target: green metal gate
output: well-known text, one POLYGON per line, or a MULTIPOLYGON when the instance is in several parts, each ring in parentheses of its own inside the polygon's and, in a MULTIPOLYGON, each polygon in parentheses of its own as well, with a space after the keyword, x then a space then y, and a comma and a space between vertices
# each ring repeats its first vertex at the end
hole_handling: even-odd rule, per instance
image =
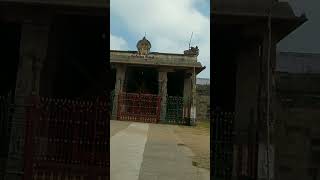
POLYGON ((165 123, 174 124, 189 125, 190 121, 190 119, 188 115, 189 106, 190 102, 188 99, 184 99, 183 97, 175 96, 169 96, 167 97, 166 106, 166 114, 165 123))

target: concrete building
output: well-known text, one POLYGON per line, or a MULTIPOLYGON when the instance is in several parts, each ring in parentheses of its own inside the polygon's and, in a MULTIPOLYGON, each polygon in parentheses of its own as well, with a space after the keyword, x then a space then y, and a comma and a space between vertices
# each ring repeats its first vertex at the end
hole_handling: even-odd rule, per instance
POLYGON ((181 54, 175 54, 151 52, 151 44, 144 36, 137 44, 137 51, 120 51, 110 50, 110 62, 112 66, 114 74, 114 88, 113 113, 113 119, 149 122, 175 123, 188 124, 194 122, 196 110, 195 105, 195 83, 196 75, 205 68, 196 60, 200 50, 196 47, 192 47, 181 54))

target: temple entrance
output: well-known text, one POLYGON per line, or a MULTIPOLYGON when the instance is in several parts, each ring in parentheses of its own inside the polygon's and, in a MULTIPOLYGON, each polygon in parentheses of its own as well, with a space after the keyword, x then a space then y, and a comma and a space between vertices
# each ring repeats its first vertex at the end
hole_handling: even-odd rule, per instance
POLYGON ((117 119, 122 120, 134 121, 152 123, 158 123, 160 116, 160 112, 161 98, 158 94, 158 87, 159 89, 158 80, 158 72, 155 68, 137 67, 128 67, 126 73, 125 83, 124 88, 124 92, 119 94, 118 100, 119 104, 118 110, 117 119))
POLYGON ((183 71, 177 71, 173 72, 169 72, 167 75, 168 79, 167 86, 167 92, 168 96, 176 96, 183 97, 184 81, 185 72, 183 71))
POLYGON ((183 97, 184 84, 185 72, 183 71, 177 71, 173 72, 169 72, 167 75, 168 79, 167 86, 167 93, 168 95, 166 101, 166 117, 165 119, 167 123, 178 124, 186 124, 185 120, 183 117, 183 112, 184 104, 186 101, 183 97))

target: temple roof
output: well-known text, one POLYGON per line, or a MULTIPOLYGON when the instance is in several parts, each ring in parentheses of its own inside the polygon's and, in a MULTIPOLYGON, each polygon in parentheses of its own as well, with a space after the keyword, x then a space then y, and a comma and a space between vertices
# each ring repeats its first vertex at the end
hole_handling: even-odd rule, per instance
POLYGON ((211 13, 213 18, 213 22, 216 24, 226 25, 230 24, 243 26, 244 25, 248 26, 261 22, 266 22, 268 18, 268 12, 271 7, 271 12, 272 24, 273 30, 278 34, 277 41, 279 41, 294 30, 307 21, 306 15, 302 14, 295 13, 292 8, 288 2, 278 2, 271 6, 271 0, 216 0, 213 4, 213 9, 211 13))
POLYGON ((201 63, 197 61, 197 57, 183 54, 166 53, 150 52, 147 56, 141 55, 139 55, 137 51, 128 51, 110 50, 110 60, 111 64, 124 64, 138 66, 148 66, 167 67, 183 69, 190 69, 195 68, 197 72, 198 73, 200 73, 204 68, 205 70, 205 66, 203 67, 201 63))
POLYGON ((115 64, 124 64, 134 66, 143 66, 164 67, 168 67, 172 69, 194 69, 198 73, 205 69, 197 60, 198 54, 199 56, 199 51, 198 47, 191 47, 182 54, 166 53, 150 52, 151 44, 149 40, 147 40, 145 36, 140 40, 138 41, 136 46, 138 51, 130 51, 110 50, 110 63, 114 65, 115 64))

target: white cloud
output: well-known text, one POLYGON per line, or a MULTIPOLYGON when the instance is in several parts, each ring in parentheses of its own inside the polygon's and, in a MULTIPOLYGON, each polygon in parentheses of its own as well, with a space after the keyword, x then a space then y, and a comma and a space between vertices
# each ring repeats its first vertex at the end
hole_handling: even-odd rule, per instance
POLYGON ((115 36, 110 33, 110 49, 119 50, 123 50, 128 49, 128 45, 126 41, 121 37, 115 36))
POLYGON ((187 49, 190 37, 192 32, 194 33, 191 45, 194 46, 198 46, 200 50, 199 61, 208 68, 199 76, 209 76, 210 54, 210 22, 209 18, 200 13, 195 7, 195 3, 205 3, 198 0, 151 0, 111 0, 111 16, 116 16, 121 19, 121 22, 124 22, 130 33, 137 38, 137 42, 143 36, 146 31, 147 35, 147 39, 149 39, 152 45, 151 51, 163 52, 180 53, 187 49))

